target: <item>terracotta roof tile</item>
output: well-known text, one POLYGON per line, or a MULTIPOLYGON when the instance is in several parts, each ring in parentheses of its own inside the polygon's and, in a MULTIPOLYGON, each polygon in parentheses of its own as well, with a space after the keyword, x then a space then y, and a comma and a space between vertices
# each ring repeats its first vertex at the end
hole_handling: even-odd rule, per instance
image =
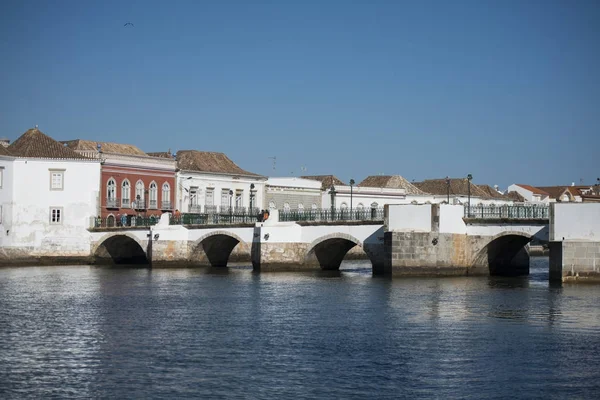
POLYGON ((112 153, 126 155, 137 155, 146 156, 147 154, 137 147, 133 145, 108 142, 102 142, 78 139, 61 142, 71 149, 78 151, 97 151, 99 145, 102 152, 107 153, 112 153))
POLYGON ((0 155, 11 156, 12 154, 8 148, 1 145, 0 146, 0 155))
MULTIPOLYGON (((414 185, 424 192, 435 195, 446 195, 448 192, 448 185, 445 178, 440 179, 431 179, 420 182, 415 182, 414 185)), ((461 195, 466 196, 469 192, 469 184, 467 178, 450 178, 450 195, 461 195)), ((492 197, 475 184, 471 183, 470 186, 470 190, 471 196, 483 198, 487 199, 492 197)))
POLYGON ((9 151, 13 155, 21 157, 42 158, 65 159, 88 159, 57 141, 46 135, 36 128, 27 131, 8 147, 9 151))
POLYGON ((530 185, 520 184, 516 184, 516 185, 521 187, 532 192, 532 193, 542 195, 547 196, 550 194, 538 188, 534 187, 530 185))
POLYGON ((517 192, 515 191, 511 191, 506 194, 506 197, 516 202, 525 202, 525 198, 517 192))
POLYGON ((384 188, 405 189, 406 193, 416 195, 422 195, 427 194, 418 188, 400 175, 382 176, 384 175, 374 175, 366 178, 358 184, 358 186, 365 187, 377 187, 384 188))
POLYGON ((333 175, 315 175, 311 176, 301 176, 301 178, 319 181, 322 183, 322 189, 327 189, 334 185, 342 186, 346 185, 345 183, 333 175))
POLYGON ((169 152, 150 152, 146 153, 148 156, 162 158, 169 159, 173 159, 173 154, 169 152))
POLYGON ((259 177, 260 175, 243 170, 224 154, 216 152, 208 152, 193 150, 185 150, 177 152, 176 156, 178 168, 182 170, 186 170, 204 172, 222 173, 236 175, 246 175, 259 177))

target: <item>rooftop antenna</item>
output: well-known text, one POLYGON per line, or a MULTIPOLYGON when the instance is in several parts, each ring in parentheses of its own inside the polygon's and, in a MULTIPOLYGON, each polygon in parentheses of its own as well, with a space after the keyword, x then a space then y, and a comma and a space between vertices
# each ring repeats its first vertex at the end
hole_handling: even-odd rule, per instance
POLYGON ((267 158, 274 160, 272 161, 273 165, 273 169, 275 172, 276 168, 276 156, 272 156, 274 157, 269 157, 267 158))

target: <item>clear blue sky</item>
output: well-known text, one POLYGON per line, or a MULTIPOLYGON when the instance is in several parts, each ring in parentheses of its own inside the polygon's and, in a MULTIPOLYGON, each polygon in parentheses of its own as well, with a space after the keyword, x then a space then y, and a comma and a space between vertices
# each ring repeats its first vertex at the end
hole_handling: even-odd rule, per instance
POLYGON ((243 168, 256 173, 280 176, 307 174, 333 174, 345 181, 378 174, 399 174, 410 180, 473 174, 475 183, 499 184, 501 188, 515 182, 539 185, 568 184, 583 179, 586 184, 594 183, 600 172, 600 1, 312 1, 70 1, 5 1, 0 2, 0 134, 13 140, 33 125, 58 140, 78 138, 136 144, 145 151, 194 149, 223 152, 243 168), (276 172, 272 171, 272 155, 277 157, 276 172))

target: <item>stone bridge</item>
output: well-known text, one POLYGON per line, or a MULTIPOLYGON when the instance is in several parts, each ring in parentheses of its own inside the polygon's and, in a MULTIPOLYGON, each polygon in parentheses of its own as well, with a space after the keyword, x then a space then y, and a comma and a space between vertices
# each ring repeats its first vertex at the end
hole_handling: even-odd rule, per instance
POLYGON ((374 274, 419 275, 523 274, 528 272, 529 257, 524 247, 533 237, 548 240, 548 220, 525 220, 517 221, 464 219, 462 206, 442 205, 387 205, 385 222, 332 221, 328 222, 279 222, 275 211, 266 223, 214 226, 191 226, 169 225, 168 215, 164 215, 158 224, 150 228, 111 228, 92 231, 92 253, 97 263, 226 267, 233 254, 246 260, 250 259, 255 270, 264 271, 283 271, 320 269, 337 270, 349 250, 361 252, 371 261, 374 274))
POLYGON ((464 207, 459 205, 433 204, 435 205, 390 205, 387 211, 385 225, 385 271, 397 275, 521 275, 529 274, 529 256, 526 245, 534 238, 542 242, 549 242, 549 222, 547 218, 465 218, 464 207))

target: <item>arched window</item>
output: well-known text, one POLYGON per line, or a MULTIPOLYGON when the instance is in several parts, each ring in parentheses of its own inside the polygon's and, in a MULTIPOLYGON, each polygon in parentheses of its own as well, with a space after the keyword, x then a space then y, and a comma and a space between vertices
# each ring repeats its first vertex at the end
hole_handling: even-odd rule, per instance
POLYGON ((130 191, 130 183, 126 178, 122 183, 122 190, 121 194, 122 202, 122 207, 130 207, 131 202, 130 191))
POLYGON ((269 204, 269 209, 276 209, 276 203, 274 201, 270 201, 269 204))
POLYGON ((111 214, 107 216, 106 221, 106 226, 109 227, 114 227, 115 225, 115 219, 114 215, 111 214))
POLYGON ((357 205, 357 209, 361 210, 364 209, 364 204, 362 203, 360 203, 357 205))
POLYGON ((144 184, 141 180, 137 180, 136 186, 135 191, 136 189, 135 200, 136 202, 139 201, 139 204, 135 204, 137 208, 141 208, 144 203, 144 184))
POLYGON ((170 187, 169 183, 165 182, 162 186, 162 204, 161 208, 164 210, 169 210, 171 209, 170 194, 170 187))
POLYGON ((313 203, 311 207, 314 211, 315 210, 318 208, 317 204, 313 203))
POLYGON ((290 204, 287 202, 285 202, 284 205, 284 212, 286 212, 286 213, 290 211, 290 204))
POLYGON ((378 208, 378 204, 377 202, 373 202, 372 204, 371 202, 371 208, 378 208))
POLYGON ((158 205, 158 203, 157 199, 158 199, 157 185, 154 181, 150 183, 148 197, 149 195, 149 208, 152 209, 156 209, 158 205))
POLYGON ((106 202, 106 206, 109 207, 113 208, 118 207, 116 195, 116 183, 114 179, 110 178, 107 183, 107 190, 106 195, 107 193, 106 202))
POLYGON ((344 210, 348 208, 348 204, 346 202, 342 202, 340 206, 341 209, 344 210))
POLYGON ((299 211, 303 211, 304 210, 304 206, 303 203, 299 203, 298 205, 298 209, 299 211))

